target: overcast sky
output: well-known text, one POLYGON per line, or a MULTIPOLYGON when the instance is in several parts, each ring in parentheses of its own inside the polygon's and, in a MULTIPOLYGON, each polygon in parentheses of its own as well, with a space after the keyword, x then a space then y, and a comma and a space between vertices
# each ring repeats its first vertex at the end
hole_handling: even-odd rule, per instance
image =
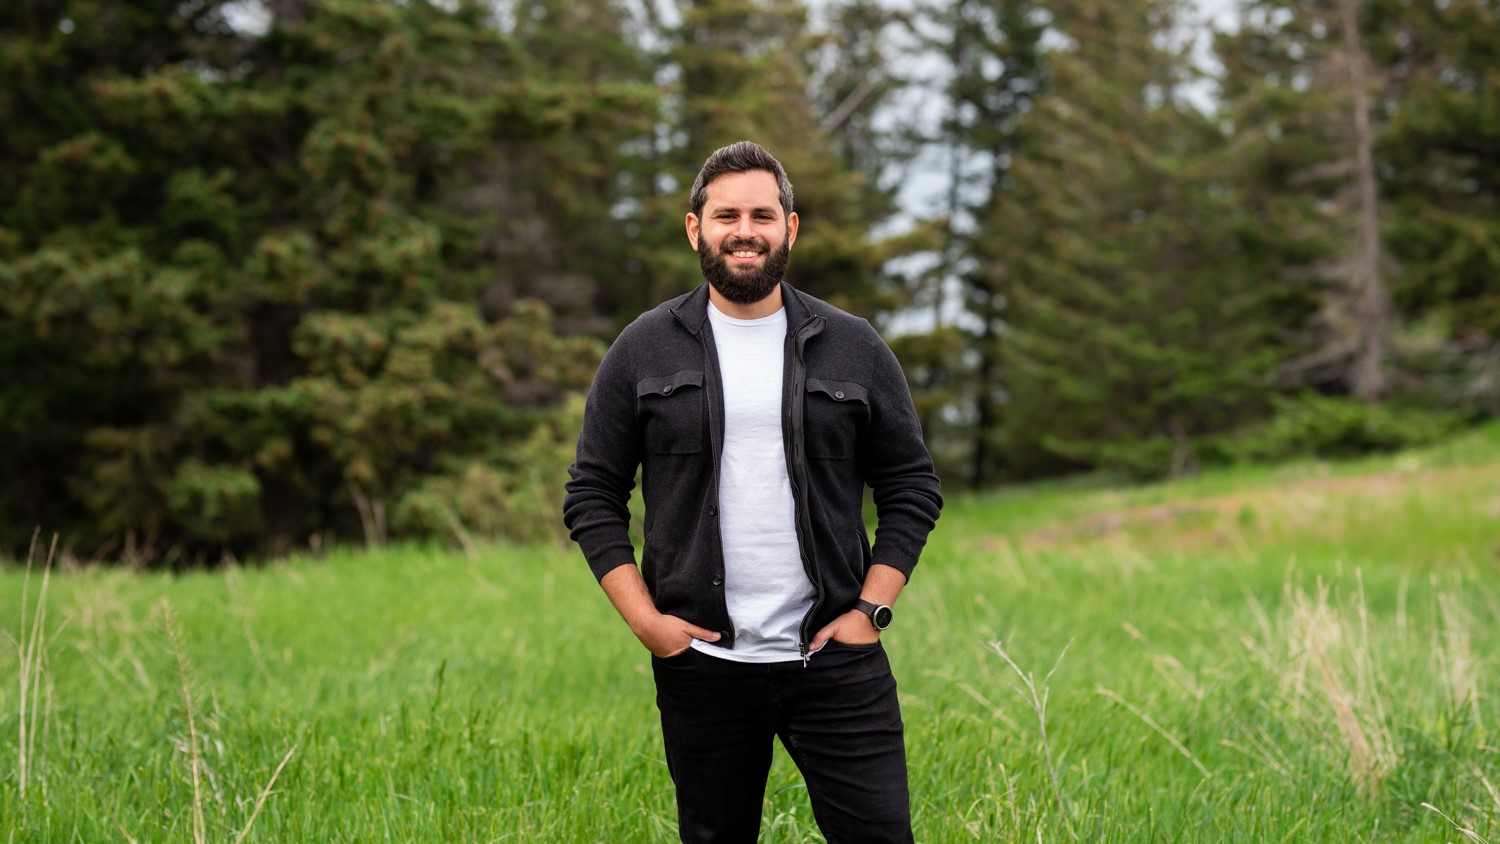
MULTIPOLYGON (((950 175, 954 163, 950 149, 930 148, 891 178, 900 178, 899 206, 903 209, 896 217, 883 223, 873 234, 877 238, 898 233, 911 227, 917 220, 941 215, 947 212, 950 175)), ((904 73, 922 78, 926 86, 904 92, 887 105, 885 111, 891 121, 914 121, 919 125, 933 126, 944 116, 945 98, 933 94, 943 87, 948 71, 944 62, 935 57, 929 71, 920 64, 901 68, 904 73)), ((1182 36, 1194 40, 1196 61, 1206 70, 1213 72, 1219 67, 1211 54, 1211 29, 1233 29, 1239 0, 1196 0, 1197 18, 1182 36)), ((896 334, 929 330, 937 317, 929 306, 897 312, 884 327, 887 331, 896 334)), ((955 283, 946 285, 945 300, 939 307, 944 323, 963 322, 972 319, 965 312, 955 283)), ((937 263, 936 255, 915 255, 900 261, 892 270, 904 274, 918 274, 937 263)), ((1207 81, 1185 93, 1202 108, 1211 107, 1215 93, 1214 83, 1207 81)), ((970 160, 965 162, 972 173, 993 166, 989 161, 970 160)), ((886 0, 892 6, 909 6, 909 0, 886 0)), ((815 12, 821 0, 811 0, 815 12)))
MULTIPOLYGON (((902 215, 905 219, 894 221, 889 231, 905 228, 911 218, 935 215, 946 207, 947 187, 951 160, 944 150, 932 150, 914 162, 910 171, 901 174, 903 189, 901 193, 902 205, 909 210, 909 215, 902 215)), ((918 65, 902 67, 902 72, 922 80, 926 86, 897 98, 887 109, 891 120, 915 120, 918 124, 935 125, 942 117, 946 104, 943 97, 932 95, 945 84, 948 70, 942 61, 935 57, 929 69, 918 65)), ((1237 0, 1196 0, 1198 18, 1182 37, 1194 39, 1198 64, 1211 72, 1217 69, 1217 62, 1213 59, 1209 37, 1211 27, 1234 28, 1237 0)), ((1204 108, 1210 107, 1215 93, 1213 83, 1206 82, 1187 91, 1187 96, 1204 108)), ((886 0, 892 6, 910 6, 909 0, 886 0)), ((823 2, 811 0, 815 11, 823 2)))

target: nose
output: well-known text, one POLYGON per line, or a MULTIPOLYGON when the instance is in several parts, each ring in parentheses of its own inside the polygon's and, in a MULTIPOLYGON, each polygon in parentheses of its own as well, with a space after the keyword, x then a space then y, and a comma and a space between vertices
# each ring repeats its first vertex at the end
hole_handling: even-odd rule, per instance
POLYGON ((735 226, 734 233, 737 237, 746 239, 755 237, 755 230, 752 219, 748 215, 740 217, 735 226))

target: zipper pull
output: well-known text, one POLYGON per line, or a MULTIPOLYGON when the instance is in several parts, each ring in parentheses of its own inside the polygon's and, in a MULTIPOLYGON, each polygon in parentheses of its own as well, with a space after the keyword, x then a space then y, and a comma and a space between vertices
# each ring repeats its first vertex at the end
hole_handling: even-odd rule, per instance
POLYGON ((804 643, 799 645, 803 667, 806 668, 808 667, 811 655, 806 644, 804 643))

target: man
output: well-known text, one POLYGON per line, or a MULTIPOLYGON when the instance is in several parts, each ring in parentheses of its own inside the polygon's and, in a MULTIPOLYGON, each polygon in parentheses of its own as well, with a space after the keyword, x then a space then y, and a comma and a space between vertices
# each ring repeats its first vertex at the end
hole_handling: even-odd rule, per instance
POLYGON ((775 736, 803 773, 816 821, 830 843, 912 842, 904 744, 896 688, 879 636, 942 508, 939 488, 899 363, 869 324, 781 283, 798 229, 791 185, 781 164, 759 145, 744 141, 714 152, 692 187, 686 231, 707 283, 642 315, 622 332, 600 365, 588 402, 564 507, 564 519, 608 597, 651 655, 667 760, 675 786, 683 842, 755 842, 775 736), (645 506, 643 561, 636 569, 627 505, 639 465, 645 506), (864 485, 872 488, 878 520, 873 554, 861 513, 864 485))

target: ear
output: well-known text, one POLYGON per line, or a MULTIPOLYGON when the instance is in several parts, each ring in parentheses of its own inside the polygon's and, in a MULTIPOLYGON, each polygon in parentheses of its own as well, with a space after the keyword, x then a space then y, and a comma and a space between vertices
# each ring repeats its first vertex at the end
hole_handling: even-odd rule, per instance
POLYGON ((699 220, 696 214, 689 212, 686 216, 685 224, 687 236, 690 242, 692 249, 696 252, 698 249, 699 231, 700 232, 699 220))
POLYGON ((795 241, 799 225, 799 219, 796 212, 792 212, 787 219, 787 244, 789 248, 795 241))

